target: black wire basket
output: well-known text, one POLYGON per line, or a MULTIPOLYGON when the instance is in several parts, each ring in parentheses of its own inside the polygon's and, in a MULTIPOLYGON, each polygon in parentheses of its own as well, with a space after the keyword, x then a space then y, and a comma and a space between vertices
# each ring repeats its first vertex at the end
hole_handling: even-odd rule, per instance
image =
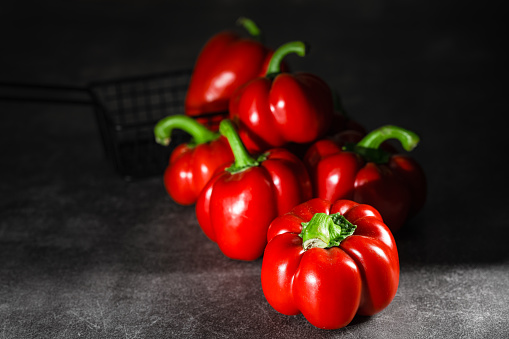
POLYGON ((89 89, 95 103, 96 116, 106 155, 112 162, 115 168, 126 180, 131 180, 161 174, 168 164, 169 157, 176 145, 189 140, 188 135, 179 130, 174 130, 172 134, 172 143, 167 147, 159 145, 155 142, 153 130, 156 123, 161 119, 169 115, 184 114, 184 101, 191 73, 187 71, 177 71, 161 74, 96 83, 91 84, 89 89))
POLYGON ((173 130, 171 146, 161 146, 155 142, 153 130, 156 123, 161 119, 169 115, 184 114, 184 101, 192 70, 180 70, 157 74, 96 82, 84 87, 26 84, 0 83, 0 87, 18 90, 30 90, 30 95, 0 95, 0 100, 15 100, 25 102, 32 101, 50 103, 93 105, 105 153, 115 169, 125 180, 129 181, 162 174, 167 166, 170 154, 178 144, 189 141, 189 135, 179 130, 173 130), (46 94, 33 95, 38 91, 46 94))

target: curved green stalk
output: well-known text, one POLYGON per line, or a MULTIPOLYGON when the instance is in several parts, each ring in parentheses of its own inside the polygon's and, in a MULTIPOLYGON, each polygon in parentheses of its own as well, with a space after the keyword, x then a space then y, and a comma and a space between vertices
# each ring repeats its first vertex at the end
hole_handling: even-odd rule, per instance
POLYGON ((357 146, 377 149, 385 141, 391 139, 397 139, 401 143, 403 147, 406 151, 410 151, 416 147, 420 140, 419 136, 413 132, 397 126, 390 125, 386 125, 374 130, 365 136, 361 141, 357 143, 357 146))
POLYGON ((244 27, 252 37, 256 39, 260 39, 262 35, 262 32, 253 20, 250 19, 245 17, 240 17, 237 21, 237 25, 244 27))
POLYGON ((158 122, 154 128, 154 133, 156 142, 164 146, 168 146, 171 140, 171 134, 173 129, 180 129, 191 135, 193 144, 201 144, 212 141, 218 138, 220 135, 207 129, 207 128, 190 117, 183 115, 173 115, 162 119, 158 122))
POLYGON ((227 170, 232 173, 239 172, 251 167, 258 166, 260 161, 252 157, 247 150, 230 120, 226 119, 220 122, 219 131, 228 141, 235 159, 233 164, 227 170))
POLYGON ((269 63, 266 73, 266 75, 277 73, 281 72, 281 62, 287 55, 291 53, 295 53, 302 57, 306 55, 307 49, 306 44, 300 41, 293 41, 295 42, 290 42, 283 45, 278 48, 274 53, 269 63))

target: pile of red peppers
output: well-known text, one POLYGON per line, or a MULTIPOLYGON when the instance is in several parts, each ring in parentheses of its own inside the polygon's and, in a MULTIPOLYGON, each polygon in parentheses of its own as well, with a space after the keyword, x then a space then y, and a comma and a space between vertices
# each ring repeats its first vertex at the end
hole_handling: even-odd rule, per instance
POLYGON ((238 23, 249 32, 249 38, 230 31, 221 32, 213 36, 205 45, 197 58, 185 100, 185 114, 169 116, 159 121, 154 129, 156 142, 164 146, 169 145, 173 129, 180 129, 192 136, 190 142, 177 146, 172 153, 164 177, 164 185, 170 197, 180 205, 195 205, 197 221, 204 233, 228 258, 247 261, 263 258, 261 270, 262 290, 269 304, 280 313, 288 315, 302 314, 314 326, 326 329, 337 329, 348 325, 356 315, 374 315, 389 305, 397 292, 399 280, 399 258, 394 234, 421 210, 426 200, 426 178, 420 164, 407 154, 420 142, 418 134, 398 126, 386 125, 369 132, 347 114, 340 104, 339 96, 333 92, 322 78, 310 72, 290 72, 284 58, 291 53, 305 58, 308 46, 300 41, 291 41, 273 50, 261 43, 261 32, 252 20, 241 18, 238 23))

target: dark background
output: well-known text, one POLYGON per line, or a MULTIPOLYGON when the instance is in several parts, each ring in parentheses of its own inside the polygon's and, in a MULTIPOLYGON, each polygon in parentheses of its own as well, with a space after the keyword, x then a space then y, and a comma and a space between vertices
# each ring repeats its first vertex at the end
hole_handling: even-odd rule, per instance
POLYGON ((505 15, 500 2, 446 1, 212 1, 81 1, 4 1, 0 6, 0 81, 85 86, 90 82, 190 68, 206 39, 225 28, 234 28, 238 16, 251 17, 264 30, 266 44, 273 48, 291 40, 304 40, 312 46, 307 57, 288 56, 292 68, 317 73, 338 90, 350 115, 370 129, 391 123, 416 131, 423 141, 412 153, 425 169, 428 179, 429 196, 425 208, 395 236, 400 253, 401 273, 399 290, 392 304, 374 317, 357 317, 348 327, 334 331, 317 330, 300 315, 291 317, 276 313, 265 300, 259 281, 262 258, 253 262, 229 261, 198 227, 192 207, 177 206, 166 194, 160 176, 128 183, 119 176, 105 157, 93 112, 89 106, 0 101, 0 338, 161 338, 165 337, 324 338, 500 338, 509 336, 509 214, 507 192, 507 91, 505 15))

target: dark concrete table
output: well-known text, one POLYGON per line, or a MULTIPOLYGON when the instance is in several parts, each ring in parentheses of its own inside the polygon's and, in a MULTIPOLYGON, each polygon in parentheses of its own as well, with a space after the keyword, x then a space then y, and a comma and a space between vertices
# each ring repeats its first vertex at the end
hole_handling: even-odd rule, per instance
POLYGON ((265 300, 260 284, 261 261, 240 262, 227 259, 200 230, 192 208, 175 205, 166 194, 160 176, 132 182, 123 181, 105 158, 92 108, 86 106, 0 101, 0 338, 163 338, 167 337, 320 338, 500 338, 509 336, 509 270, 507 174, 507 129, 503 119, 507 109, 507 85, 502 14, 496 4, 450 1, 371 2, 284 1, 211 2, 206 6, 190 1, 178 5, 161 1, 35 2, 0 5, 0 81, 84 85, 94 81, 191 67, 198 52, 209 35, 232 26, 241 14, 255 19, 266 33, 266 43, 273 47, 294 39, 309 41, 313 51, 307 58, 289 57, 294 68, 318 73, 341 93, 349 113, 370 129, 389 123, 417 131, 423 140, 413 154, 423 166, 429 179, 429 198, 424 210, 396 235, 401 261, 401 278, 397 295, 387 309, 372 317, 359 317, 343 330, 325 331, 314 328, 301 316, 281 316, 265 300))

